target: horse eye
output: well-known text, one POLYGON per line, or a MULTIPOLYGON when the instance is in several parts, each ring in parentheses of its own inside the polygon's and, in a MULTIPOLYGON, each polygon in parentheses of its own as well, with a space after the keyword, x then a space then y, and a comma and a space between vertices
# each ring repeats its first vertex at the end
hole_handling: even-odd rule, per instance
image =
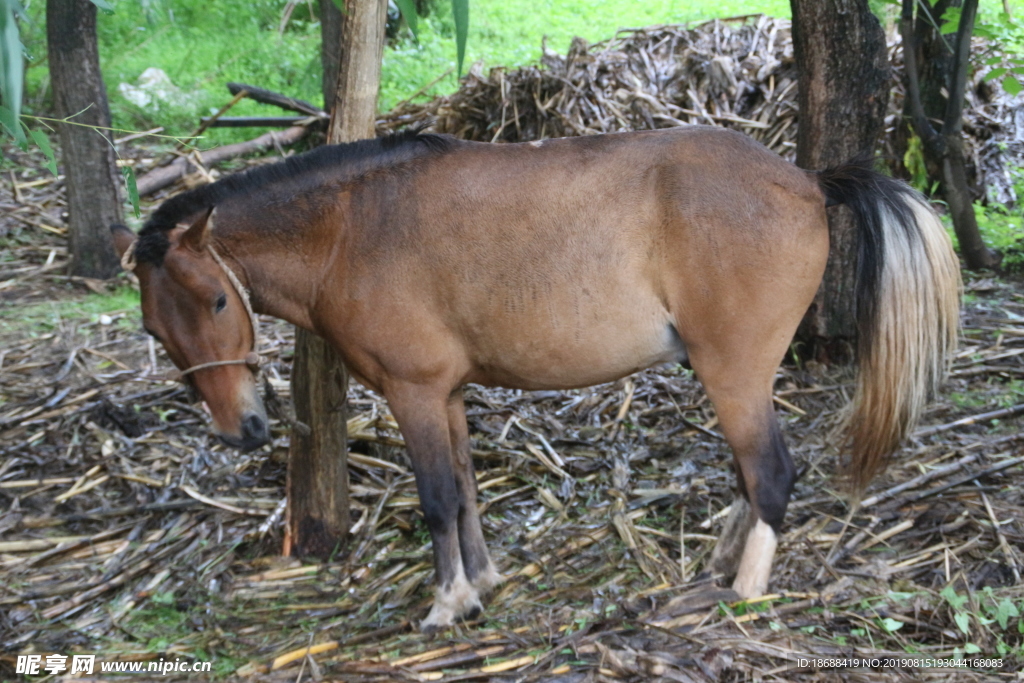
POLYGON ((221 294, 216 301, 215 312, 221 312, 226 306, 226 294, 221 294))

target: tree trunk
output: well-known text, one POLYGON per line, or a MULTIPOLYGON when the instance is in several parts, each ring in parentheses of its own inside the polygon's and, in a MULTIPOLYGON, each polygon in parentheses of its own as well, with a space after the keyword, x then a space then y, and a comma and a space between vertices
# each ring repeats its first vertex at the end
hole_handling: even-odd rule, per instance
MULTIPOLYGON (((941 121, 945 114, 947 98, 942 92, 946 90, 953 65, 952 36, 941 36, 923 11, 919 11, 914 24, 914 32, 916 39, 915 53, 919 79, 921 100, 926 116, 935 121, 941 121)), ((897 124, 894 149, 898 158, 894 160, 894 170, 902 177, 909 177, 909 172, 903 164, 903 158, 909 146, 909 139, 913 132, 911 104, 910 98, 904 98, 903 121, 897 124)), ((950 7, 960 7, 963 0, 921 0, 930 4, 933 17, 940 17, 950 7)), ((925 152, 924 159, 929 180, 938 181, 941 177, 941 162, 925 152)))
POLYGON ((340 10, 333 0, 319 0, 321 28, 322 91, 324 100, 324 110, 330 113, 335 101, 338 78, 338 70, 341 58, 341 40, 343 16, 340 10))
MULTIPOLYGON (((109 131, 92 129, 77 125, 57 124, 61 142, 62 162, 66 179, 72 275, 107 279, 118 272, 119 263, 110 238, 109 225, 123 221, 120 179, 109 131)), ((46 17, 49 65, 57 119, 73 116, 76 123, 110 128, 110 117, 106 93, 100 69, 96 33, 97 7, 88 0, 47 0, 46 17)))
MULTIPOLYGON (((816 170, 848 161, 859 155, 872 155, 883 128, 888 98, 889 70, 884 32, 865 0, 791 0, 795 59, 799 71, 797 165, 816 170)), ((822 285, 798 332, 798 338, 808 345, 807 352, 821 360, 845 362, 853 358, 856 341, 856 321, 854 279, 857 259, 854 224, 849 210, 842 206, 829 209, 830 255, 822 285)))
MULTIPOLYGON (((292 376, 292 393, 297 420, 309 426, 309 435, 293 429, 289 458, 288 496, 289 504, 288 524, 292 547, 296 554, 327 557, 342 539, 349 526, 348 476, 346 458, 347 441, 345 399, 347 376, 340 357, 323 339, 297 328, 292 376)), ((328 143, 342 143, 373 137, 387 6, 386 0, 346 0, 341 22, 340 57, 335 72, 338 76, 333 96, 325 86, 325 104, 334 106, 328 137, 328 143)), ((332 49, 329 29, 324 27, 322 50, 326 53, 332 49)))
POLYGON ((978 4, 977 0, 940 0, 931 7, 932 21, 924 15, 925 9, 918 4, 918 18, 913 18, 914 0, 904 0, 901 21, 901 32, 903 36, 907 95, 904 108, 921 140, 929 176, 939 178, 942 193, 948 205, 963 258, 967 267, 973 270, 998 267, 1001 260, 1000 254, 988 248, 982 240, 973 208, 974 199, 970 189, 962 140, 962 121, 970 52, 970 42, 978 4), (955 35, 938 36, 932 22, 939 23, 941 15, 947 7, 962 7, 961 23, 955 35), (935 130, 933 120, 942 120, 940 130, 935 130))

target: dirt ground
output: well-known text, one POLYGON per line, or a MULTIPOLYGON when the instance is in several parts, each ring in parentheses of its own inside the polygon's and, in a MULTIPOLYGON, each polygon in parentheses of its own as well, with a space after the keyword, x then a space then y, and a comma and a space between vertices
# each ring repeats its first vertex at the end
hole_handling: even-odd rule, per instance
MULTIPOLYGON (((928 409, 923 425, 853 513, 834 475, 839 466, 833 430, 851 387, 848 371, 805 364, 780 368, 775 387, 779 420, 801 472, 779 549, 769 596, 753 604, 738 603, 702 573, 732 495, 731 455, 717 432, 714 412, 692 374, 678 366, 647 371, 619 382, 583 390, 528 393, 470 388, 466 396, 486 535, 506 580, 480 620, 429 639, 415 630, 433 595, 429 543, 400 435, 384 401, 355 384, 349 391, 350 465, 355 524, 350 540, 331 562, 316 564, 280 557, 287 426, 276 419, 273 445, 243 456, 219 444, 182 388, 164 377, 171 363, 141 330, 136 295, 126 277, 107 283, 66 277, 62 182, 46 174, 37 158, 16 157, 23 170, 0 177, 0 680, 14 679, 17 654, 97 654, 100 660, 211 661, 211 673, 178 673, 156 678, 381 681, 774 681, 1017 680, 1022 661, 1024 525, 1020 517, 1024 458, 1024 285, 995 278, 968 279, 960 351, 942 397, 928 409), (1002 659, 1002 666, 916 670, 906 658, 958 655, 1002 659), (874 666, 839 670, 812 666, 809 656, 878 658, 874 666)), ((264 318, 260 329, 269 347, 268 383, 286 401, 291 351, 290 326, 264 318)))

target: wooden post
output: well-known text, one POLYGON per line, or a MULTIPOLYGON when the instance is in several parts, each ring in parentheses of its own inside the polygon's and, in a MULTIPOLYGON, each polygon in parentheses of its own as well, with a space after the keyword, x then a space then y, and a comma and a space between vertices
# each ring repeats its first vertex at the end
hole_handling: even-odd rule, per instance
POLYGON ((309 332, 296 328, 295 354, 292 368, 291 391, 297 420, 308 427, 308 432, 300 427, 292 428, 287 475, 288 531, 285 554, 328 559, 345 537, 350 526, 347 460, 347 413, 346 409, 347 373, 337 353, 321 338, 309 332))
MULTIPOLYGON (((310 428, 308 435, 296 428, 292 433, 288 472, 288 529, 293 554, 326 558, 343 539, 349 527, 348 476, 346 458, 347 435, 345 401, 348 377, 338 354, 316 335, 297 329, 292 379, 292 393, 297 420, 310 428)), ((328 143, 340 143, 373 137, 385 30, 387 0, 346 0, 342 23, 338 77, 328 143)))

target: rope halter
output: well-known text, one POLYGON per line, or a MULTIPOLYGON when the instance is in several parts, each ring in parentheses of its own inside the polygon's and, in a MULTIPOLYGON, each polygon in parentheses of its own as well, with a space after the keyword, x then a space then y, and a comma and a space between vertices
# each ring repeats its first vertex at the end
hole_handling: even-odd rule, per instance
POLYGON ((246 365, 254 374, 258 374, 263 360, 258 351, 259 347, 259 330, 257 317, 252 308, 248 290, 244 287, 236 275, 226 264, 210 244, 207 249, 215 261, 223 271, 239 296, 248 315, 252 331, 252 349, 243 359, 213 361, 192 366, 177 373, 176 379, 181 381, 188 375, 200 370, 213 367, 232 365, 246 365))
MULTIPOLYGON (((178 381, 183 381, 185 377, 200 370, 215 367, 233 365, 246 365, 253 373, 258 375, 261 366, 265 361, 259 353, 259 330, 257 317, 252 307, 249 293, 235 274, 226 264, 220 256, 214 249, 212 245, 208 245, 207 249, 215 261, 225 274, 240 298, 248 316, 252 331, 252 348, 246 356, 240 359, 212 361, 195 365, 184 370, 172 372, 169 377, 178 381)), ((137 264, 135 256, 137 240, 131 244, 122 257, 121 264, 126 271, 134 271, 137 264)))

